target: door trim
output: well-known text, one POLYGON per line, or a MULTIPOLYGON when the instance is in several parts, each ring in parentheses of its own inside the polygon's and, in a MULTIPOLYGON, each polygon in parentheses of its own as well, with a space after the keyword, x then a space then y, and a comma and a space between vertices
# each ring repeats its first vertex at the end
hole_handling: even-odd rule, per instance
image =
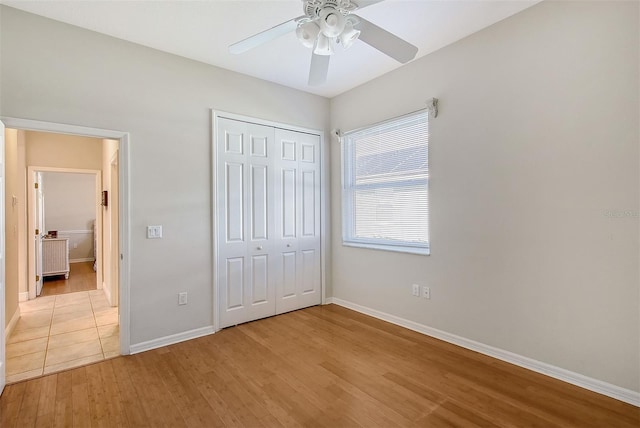
MULTIPOLYGON (((95 181, 94 202, 96 217, 96 226, 94 232, 97 238, 96 259, 102 261, 102 215, 100 193, 102 186, 102 174, 101 170, 71 168, 48 167, 36 166, 27 166, 27 184, 29 193, 27 198, 29 202, 27 210, 27 230, 28 236, 34 237, 31 233, 36 227, 35 220, 35 209, 33 192, 35 180, 35 174, 39 172, 70 173, 80 173, 94 176, 95 181)), ((34 277, 35 267, 35 249, 32 243, 28 248, 28 269, 27 288, 29 299, 35 299, 37 292, 36 287, 37 285, 34 277)), ((96 283, 97 289, 102 289, 102 273, 104 268, 101 262, 97 262, 96 283)), ((41 233, 45 233, 44 229, 41 233)))
POLYGON ((214 331, 220 331, 220 312, 218 307, 219 285, 216 277, 218 270, 218 256, 219 252, 217 239, 219 235, 218 224, 218 213, 216 204, 217 192, 216 179, 217 175, 216 158, 216 149, 218 144, 217 131, 219 118, 224 118, 298 132, 316 135, 320 138, 320 235, 321 279, 321 304, 326 304, 326 273, 328 264, 327 257, 327 251, 330 235, 328 227, 329 209, 328 200, 326 196, 327 188, 328 166, 326 162, 329 157, 328 146, 325 142, 324 131, 276 122, 228 112, 211 109, 211 135, 212 141, 211 152, 212 174, 211 172, 212 194, 211 206, 212 210, 212 250, 213 262, 212 266, 213 296, 213 323, 214 331))
MULTIPOLYGON (((120 327, 120 354, 125 355, 130 354, 130 266, 131 262, 130 247, 130 171, 130 134, 124 131, 110 130, 35 120, 0 116, 0 120, 4 123, 6 128, 10 128, 29 131, 36 131, 65 134, 107 139, 119 140, 119 156, 118 160, 119 166, 119 206, 120 264, 119 275, 120 297, 119 321, 120 327)), ((4 307, 4 293, 2 293, 0 304, 4 307)))

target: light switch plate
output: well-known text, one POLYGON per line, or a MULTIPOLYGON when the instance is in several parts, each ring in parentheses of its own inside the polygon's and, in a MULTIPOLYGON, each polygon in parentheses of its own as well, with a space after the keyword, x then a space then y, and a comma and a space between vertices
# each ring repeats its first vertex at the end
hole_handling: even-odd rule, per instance
POLYGON ((158 239, 162 238, 162 225, 154 225, 152 226, 147 226, 147 238, 150 239, 158 239))

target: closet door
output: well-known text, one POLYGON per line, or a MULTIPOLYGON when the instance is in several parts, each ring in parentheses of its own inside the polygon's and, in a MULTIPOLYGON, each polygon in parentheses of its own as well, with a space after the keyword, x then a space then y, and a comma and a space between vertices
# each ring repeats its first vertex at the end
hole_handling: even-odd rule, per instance
POLYGON ((321 303, 320 236, 320 136, 305 133, 275 129, 276 150, 274 163, 275 169, 275 240, 275 256, 277 260, 276 308, 277 314, 321 303))
POLYGON ((216 238, 218 243, 217 277, 219 293, 220 326, 225 327, 269 316, 275 315, 275 260, 273 256, 274 219, 269 207, 271 202, 274 183, 271 151, 274 146, 274 128, 221 118, 218 120, 216 158, 217 175, 216 180, 217 190, 218 234, 216 238))

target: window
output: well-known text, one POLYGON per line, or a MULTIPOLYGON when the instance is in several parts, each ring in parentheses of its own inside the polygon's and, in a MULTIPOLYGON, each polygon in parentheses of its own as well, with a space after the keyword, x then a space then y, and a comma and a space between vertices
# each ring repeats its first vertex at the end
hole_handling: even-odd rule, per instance
POLYGON ((343 245, 429 255, 428 146, 428 112, 424 110, 361 129, 346 133, 343 140, 343 245))

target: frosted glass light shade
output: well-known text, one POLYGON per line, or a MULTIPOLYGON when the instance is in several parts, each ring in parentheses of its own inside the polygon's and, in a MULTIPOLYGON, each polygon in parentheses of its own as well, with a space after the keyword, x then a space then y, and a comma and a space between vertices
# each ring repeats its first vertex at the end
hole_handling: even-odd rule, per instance
POLYGON ((314 22, 307 22, 300 25, 296 28, 296 35, 298 39, 305 47, 310 48, 314 48, 320 30, 319 26, 314 22))

